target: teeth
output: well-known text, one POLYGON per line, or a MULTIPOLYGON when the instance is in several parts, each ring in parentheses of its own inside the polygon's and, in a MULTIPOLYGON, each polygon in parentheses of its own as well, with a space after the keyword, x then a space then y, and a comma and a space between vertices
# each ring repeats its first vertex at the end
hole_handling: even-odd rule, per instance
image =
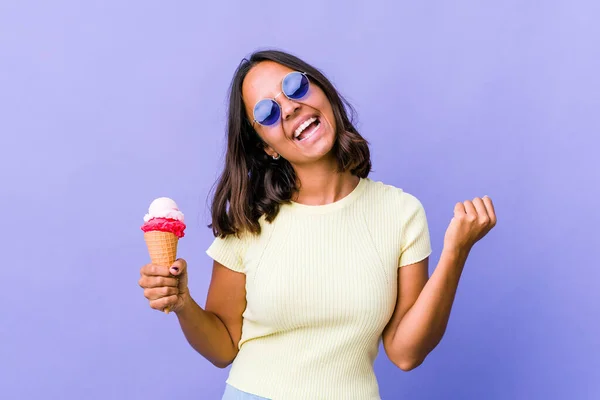
POLYGON ((296 138, 311 124, 317 120, 315 117, 311 117, 313 118, 310 118, 303 123, 295 130, 294 134, 294 138, 296 138))

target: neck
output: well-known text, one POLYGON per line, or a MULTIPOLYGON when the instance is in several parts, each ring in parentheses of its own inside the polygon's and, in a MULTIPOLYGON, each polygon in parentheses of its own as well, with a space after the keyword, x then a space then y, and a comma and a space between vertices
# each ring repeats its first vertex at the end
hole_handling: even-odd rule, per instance
POLYGON ((336 163, 329 162, 327 163, 312 164, 309 166, 295 167, 297 177, 299 182, 299 189, 292 198, 295 202, 308 205, 323 205, 335 202, 345 197, 353 191, 358 184, 360 179, 347 171, 342 173, 338 172, 336 163))

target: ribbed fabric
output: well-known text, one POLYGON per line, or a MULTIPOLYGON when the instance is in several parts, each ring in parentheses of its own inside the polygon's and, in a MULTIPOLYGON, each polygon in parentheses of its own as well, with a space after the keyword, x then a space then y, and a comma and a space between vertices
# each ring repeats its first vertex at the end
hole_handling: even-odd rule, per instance
POLYGON ((269 399, 244 392, 228 384, 227 384, 224 391, 223 395, 220 400, 269 400, 269 399))
POLYGON ((223 239, 217 237, 207 251, 208 255, 230 269, 246 274, 247 307, 243 315, 243 325, 238 354, 232 365, 227 383, 243 391, 274 400, 339 399, 380 399, 378 385, 373 369, 382 332, 393 312, 396 301, 398 268, 425 259, 431 252, 429 233, 425 212, 419 200, 401 189, 368 179, 362 179, 349 195, 334 203, 320 206, 311 206, 294 203, 282 206, 279 214, 271 224, 261 219, 262 231, 260 235, 229 236, 223 239))

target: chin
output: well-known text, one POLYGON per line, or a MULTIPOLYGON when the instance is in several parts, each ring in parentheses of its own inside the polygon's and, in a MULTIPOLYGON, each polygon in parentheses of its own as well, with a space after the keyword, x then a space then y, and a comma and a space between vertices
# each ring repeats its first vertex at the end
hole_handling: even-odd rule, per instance
POLYGON ((335 156, 333 152, 333 143, 327 143, 327 145, 315 149, 307 154, 307 153, 303 154, 302 159, 298 160, 298 164, 310 164, 324 161, 330 159, 335 160, 335 156))
POLYGON ((314 135, 310 137, 305 141, 297 143, 294 150, 294 156, 287 159, 293 164, 304 165, 321 161, 325 159, 334 157, 332 152, 335 141, 335 133, 329 125, 328 127, 320 132, 316 131, 314 135))

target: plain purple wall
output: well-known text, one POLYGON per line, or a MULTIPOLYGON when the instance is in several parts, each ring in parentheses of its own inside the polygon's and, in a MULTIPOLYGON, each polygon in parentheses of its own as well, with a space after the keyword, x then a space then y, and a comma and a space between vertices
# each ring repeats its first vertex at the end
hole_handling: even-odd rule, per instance
POLYGON ((228 371, 214 368, 186 344, 175 317, 150 310, 137 283, 140 267, 149 260, 139 225, 150 201, 157 196, 172 196, 187 215, 188 234, 180 243, 180 255, 189 261, 192 294, 203 305, 212 264, 204 252, 211 242, 206 199, 221 165, 224 141, 225 98, 232 74, 240 59, 255 49, 272 46, 290 51, 321 68, 359 110, 359 129, 372 144, 373 178, 401 187, 420 198, 427 210, 434 249, 431 265, 435 267, 455 202, 487 194, 494 199, 500 223, 474 250, 465 269, 445 338, 423 365, 408 374, 397 369, 381 354, 376 364, 383 399, 600 399, 599 264, 599 227, 600 41, 598 1, 487 1, 354 2, 314 0, 301 2, 109 1, 20 1, 0 3, 0 208, 6 211, 0 236, 2 268, 0 294, 0 399, 219 399, 228 371))

